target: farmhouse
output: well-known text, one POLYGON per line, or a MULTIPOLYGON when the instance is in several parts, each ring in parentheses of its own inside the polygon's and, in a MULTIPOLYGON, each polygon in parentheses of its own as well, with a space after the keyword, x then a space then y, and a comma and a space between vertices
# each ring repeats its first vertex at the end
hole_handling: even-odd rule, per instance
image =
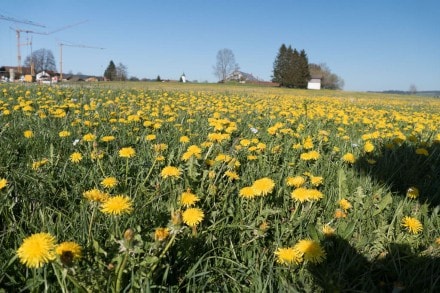
POLYGON ((251 82, 255 82, 259 80, 251 74, 236 70, 226 77, 225 81, 236 81, 242 83, 251 82))
POLYGON ((322 77, 320 76, 312 76, 308 83, 307 88, 307 89, 311 89, 320 90, 321 88, 321 83, 322 77))
POLYGON ((20 79, 21 75, 24 75, 31 74, 31 68, 29 67, 21 67, 22 74, 21 72, 21 74, 18 73, 18 67, 14 66, 1 66, 0 69, 0 76, 2 79, 2 80, 7 78, 9 80, 20 79))

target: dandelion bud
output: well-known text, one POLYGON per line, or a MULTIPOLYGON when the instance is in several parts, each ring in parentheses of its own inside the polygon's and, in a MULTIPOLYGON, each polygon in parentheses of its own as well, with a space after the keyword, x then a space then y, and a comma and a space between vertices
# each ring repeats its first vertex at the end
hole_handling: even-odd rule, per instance
POLYGON ((409 187, 407 191, 406 196, 411 199, 416 199, 419 195, 419 190, 415 187, 409 187))
POLYGON ((154 235, 155 241, 162 241, 166 239, 168 237, 169 233, 169 229, 167 228, 156 228, 154 235))
POLYGON ((182 216, 180 211, 175 211, 177 212, 173 212, 171 216, 172 224, 178 226, 176 225, 180 225, 182 222, 182 216))
POLYGON ((270 227, 267 221, 263 221, 259 226, 259 230, 264 233, 270 228, 270 227))
POLYGON ((124 239, 129 242, 133 239, 134 235, 134 230, 130 228, 128 228, 124 233, 124 239))

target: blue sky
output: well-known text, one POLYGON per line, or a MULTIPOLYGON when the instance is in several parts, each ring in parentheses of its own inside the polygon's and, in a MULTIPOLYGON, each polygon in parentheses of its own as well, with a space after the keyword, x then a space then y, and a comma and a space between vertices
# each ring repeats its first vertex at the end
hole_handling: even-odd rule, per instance
MULTIPOLYGON (((376 90, 408 90, 412 83, 420 90, 440 90, 440 1, 436 0, 320 0, 308 1, 188 0, 124 1, 62 0, 54 1, 38 0, 1 1, 0 14, 18 19, 23 19, 47 25, 43 28, 0 20, 0 65, 17 65, 17 41, 15 33, 10 27, 38 31, 52 31, 70 24, 88 21, 50 35, 22 34, 21 43, 32 37, 32 50, 43 48, 52 50, 59 70, 59 41, 86 46, 104 47, 104 50, 74 47, 63 47, 63 71, 67 72, 102 75, 110 60, 127 66, 129 76, 153 78, 159 75, 164 79, 177 79, 184 72, 189 80, 216 82, 212 67, 216 64, 216 53, 223 48, 231 49, 241 70, 265 80, 270 80, 276 55, 281 44, 290 45, 294 48, 305 50, 311 63, 326 63, 332 71, 345 80, 345 90, 361 91, 376 90)), ((30 52, 30 47, 23 45, 21 49, 22 61, 30 52)))

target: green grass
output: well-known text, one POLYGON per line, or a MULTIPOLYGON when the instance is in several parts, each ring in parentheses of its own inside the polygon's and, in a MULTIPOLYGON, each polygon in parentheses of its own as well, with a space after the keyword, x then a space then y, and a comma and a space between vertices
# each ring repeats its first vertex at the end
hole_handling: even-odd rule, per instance
POLYGON ((439 231, 440 177, 440 102, 436 100, 362 93, 292 90, 244 85, 157 83, 100 83, 92 85, 56 87, 0 85, 0 177, 9 183, 1 189, 0 272, 0 289, 6 292, 21 290, 39 292, 146 292, 151 291, 226 292, 317 292, 321 291, 386 292, 402 287, 410 291, 434 292, 440 289, 439 231), (55 236, 58 242, 73 241, 82 246, 82 257, 68 267, 59 257, 38 269, 28 268, 18 259, 16 252, 27 236, 44 231, 55 236), (120 184, 106 192, 113 196, 122 193, 133 201, 133 212, 117 216, 102 213, 99 205, 84 198, 83 193, 94 188, 106 190, 100 183, 102 178, 115 176, 120 184), (292 246, 302 239, 311 239, 322 246, 327 257, 322 263, 279 264, 274 253, 278 248, 292 246), (294 187, 285 184, 288 178, 306 173, 324 178, 324 183, 317 187, 325 196, 319 201, 299 203, 290 198, 294 187), (195 229, 171 218, 176 212, 186 210, 178 204, 180 195, 189 189, 201 199, 196 205, 204 211, 204 220, 195 229), (252 199, 239 197, 240 189, 263 177, 271 178, 276 186, 270 194, 252 199), (408 233, 401 225, 404 216, 418 218, 424 230, 417 234, 408 233), (305 151, 304 142, 309 136, 313 142, 312 150, 319 152, 320 159, 308 161, 299 158, 305 151), (181 160, 189 145, 202 147, 201 159, 181 160), (335 218, 339 200, 345 198, 353 205, 344 218, 335 218), (161 170, 168 165, 181 169, 181 177, 174 179, 161 177, 161 170), (168 227, 172 233, 163 241, 154 240, 157 227, 168 227), (221 142, 207 143, 209 133, 229 133, 229 137, 221 142), (136 156, 128 159, 119 157, 119 149, 130 146, 136 150, 136 156), (405 196, 409 187, 417 187, 421 194, 415 200, 405 196), (355 154, 356 164, 347 164, 340 158, 348 152, 355 154), (366 134, 376 147, 372 153, 363 150, 366 134), (326 223, 335 229, 334 236, 327 237, 321 230, 326 223), (70 162, 69 157, 73 152, 80 152, 84 158, 78 163, 70 162), (229 180, 225 173, 228 169, 240 175, 240 180, 229 180), (96 135, 96 142, 87 142, 82 138, 89 133, 96 135), (47 158, 47 163, 36 169, 32 168, 33 163, 47 158), (90 159, 93 151, 105 153, 102 159, 90 159), (234 161, 222 162, 217 155, 229 155, 234 161), (101 137, 114 135, 115 141, 101 142, 101 137), (59 138, 59 131, 70 131, 70 137, 59 138), (130 228, 135 232, 132 239, 123 234, 130 228), (32 129, 33 137, 26 139, 22 133, 32 129), (243 139, 254 140, 249 146, 240 145, 243 139), (179 141, 184 134, 191 140, 186 144, 179 141), (168 148, 158 151, 156 144, 166 144, 168 148), (415 153, 422 148, 428 152, 427 156, 415 153), (57 109, 66 115, 60 118, 54 115, 57 109), (263 143, 265 148, 251 150, 259 143, 263 143), (155 134, 157 139, 150 141, 145 136, 155 134))

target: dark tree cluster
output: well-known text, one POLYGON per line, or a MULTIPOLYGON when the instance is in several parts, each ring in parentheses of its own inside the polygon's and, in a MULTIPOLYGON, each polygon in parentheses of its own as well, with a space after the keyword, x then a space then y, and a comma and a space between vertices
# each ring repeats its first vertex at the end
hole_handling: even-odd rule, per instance
POLYGON ((280 86, 292 88, 306 88, 310 77, 308 58, 306 53, 303 49, 299 52, 297 49, 293 49, 289 44, 288 48, 284 43, 280 48, 277 56, 274 62, 273 76, 272 81, 280 84, 280 86))
POLYGON ((127 68, 124 64, 120 63, 116 66, 112 59, 109 64, 104 73, 104 77, 108 80, 113 81, 123 81, 127 80, 127 68))

